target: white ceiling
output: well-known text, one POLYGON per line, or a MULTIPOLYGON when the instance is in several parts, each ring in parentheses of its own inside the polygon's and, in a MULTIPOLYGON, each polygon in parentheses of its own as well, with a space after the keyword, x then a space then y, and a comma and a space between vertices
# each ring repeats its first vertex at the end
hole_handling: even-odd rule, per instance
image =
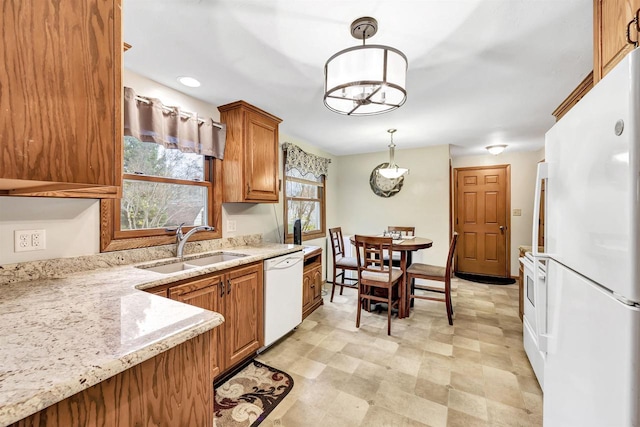
POLYGON ((484 146, 494 143, 509 144, 508 150, 533 150, 543 147, 544 133, 555 123, 551 113, 592 69, 592 0, 222 0, 123 0, 124 40, 134 46, 124 55, 126 68, 214 105, 220 105, 242 99, 283 119, 280 132, 310 143, 335 155, 384 151, 389 142, 387 128, 398 128, 394 140, 399 149, 451 143, 453 155, 485 154, 484 146), (325 61, 337 51, 359 44, 350 34, 350 23, 360 16, 372 16, 379 21, 378 33, 367 43, 388 45, 403 51, 409 60, 406 104, 393 112, 367 117, 348 117, 331 112, 323 104, 323 73, 325 61), (202 82, 202 87, 192 89, 177 83, 176 78, 185 75, 194 76, 202 82))

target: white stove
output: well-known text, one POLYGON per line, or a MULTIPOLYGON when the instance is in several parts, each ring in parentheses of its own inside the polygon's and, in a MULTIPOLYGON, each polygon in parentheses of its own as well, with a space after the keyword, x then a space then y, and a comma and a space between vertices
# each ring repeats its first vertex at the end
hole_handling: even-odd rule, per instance
POLYGON ((535 374, 542 389, 544 389, 544 368, 546 351, 540 343, 538 338, 540 334, 545 332, 546 324, 546 319, 544 313, 546 313, 546 267, 545 260, 539 260, 536 264, 531 253, 527 252, 524 257, 520 258, 524 268, 523 287, 524 296, 523 331, 523 339, 525 351, 529 359, 535 374), (534 265, 538 265, 537 272, 537 276, 534 265))

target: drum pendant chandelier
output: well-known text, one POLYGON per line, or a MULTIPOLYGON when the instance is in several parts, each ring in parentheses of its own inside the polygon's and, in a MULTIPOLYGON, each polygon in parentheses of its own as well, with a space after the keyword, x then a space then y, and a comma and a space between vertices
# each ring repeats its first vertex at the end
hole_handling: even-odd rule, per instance
POLYGON ((337 113, 354 116, 362 116, 379 114, 398 109, 406 100, 406 75, 408 64, 406 56, 400 51, 391 47, 380 45, 365 45, 365 40, 377 33, 377 21, 370 17, 362 17, 354 21, 351 25, 351 33, 354 38, 362 40, 362 46, 356 46, 342 50, 329 58, 325 65, 325 85, 324 104, 331 110, 337 113))

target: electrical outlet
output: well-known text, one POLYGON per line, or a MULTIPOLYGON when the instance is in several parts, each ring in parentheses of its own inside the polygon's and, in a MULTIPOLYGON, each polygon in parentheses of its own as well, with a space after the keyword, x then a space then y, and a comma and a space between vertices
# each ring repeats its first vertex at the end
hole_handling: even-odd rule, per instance
POLYGON ((227 232, 235 232, 236 230, 237 225, 236 220, 227 220, 227 232))
POLYGON ((38 230, 14 230, 14 251, 19 252, 41 250, 46 249, 46 237, 45 230, 42 229, 38 230))

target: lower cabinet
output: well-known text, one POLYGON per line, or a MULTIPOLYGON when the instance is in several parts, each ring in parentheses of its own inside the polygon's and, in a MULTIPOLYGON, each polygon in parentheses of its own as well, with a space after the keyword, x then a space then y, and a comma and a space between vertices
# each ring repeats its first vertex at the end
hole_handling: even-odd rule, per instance
POLYGON ((310 247, 305 250, 305 255, 303 275, 303 311, 302 315, 303 319, 307 317, 321 305, 323 304, 322 295, 322 262, 321 264, 322 249, 318 247, 310 247))
MULTIPOLYGON (((262 346, 264 341, 263 312, 263 273, 262 262, 232 269, 220 271, 200 278, 170 286, 168 290, 168 297, 172 299, 202 308, 220 313, 224 316, 225 322, 220 326, 212 331, 211 366, 213 378, 218 376, 236 365, 255 352, 262 346)), ((153 288, 148 291, 157 295, 153 288)))

